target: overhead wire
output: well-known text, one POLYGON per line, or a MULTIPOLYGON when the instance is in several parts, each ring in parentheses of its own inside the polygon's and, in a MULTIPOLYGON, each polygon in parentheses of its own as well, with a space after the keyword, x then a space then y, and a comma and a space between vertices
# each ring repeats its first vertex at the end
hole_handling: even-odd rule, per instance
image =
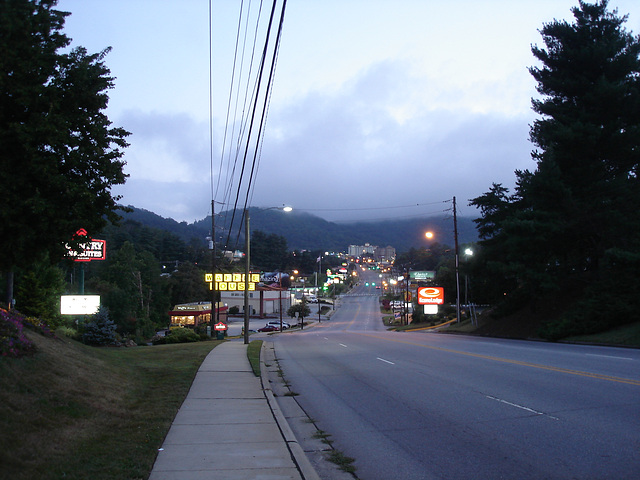
POLYGON ((286 0, 283 0, 283 6, 282 6, 278 29, 273 50, 273 56, 271 61, 271 65, 262 111, 261 123, 259 127, 257 140, 252 165, 245 202, 245 209, 249 202, 250 194, 253 191, 254 179, 257 174, 261 150, 263 143, 266 121, 268 114, 272 89, 275 73, 280 43, 284 21, 284 17, 286 5, 286 0))
MULTIPOLYGON (((268 54, 270 46, 274 44, 273 35, 275 14, 277 10, 278 0, 274 0, 268 22, 262 54, 255 74, 253 74, 262 15, 262 0, 255 19, 255 27, 246 77, 244 73, 248 55, 247 50, 251 9, 251 1, 246 9, 242 1, 239 15, 233 66, 223 141, 223 145, 218 172, 218 178, 215 189, 213 179, 213 154, 211 154, 212 198, 216 198, 222 193, 223 204, 234 205, 230 211, 231 219, 223 221, 228 230, 226 246, 230 245, 230 235, 234 228, 238 206, 243 202, 243 213, 248 207, 257 176, 261 149, 273 82, 278 50, 283 26, 286 0, 282 0, 278 29, 271 64, 268 66, 268 54), (244 98, 239 120, 241 87, 245 83, 244 98), (243 19, 245 19, 244 35, 241 54, 240 49, 243 19), (221 185, 226 157, 226 179, 223 189, 221 185), (230 113, 235 91, 235 107, 232 121, 230 113), (267 70, 269 75, 264 86, 267 70)), ((211 89, 212 54, 210 45, 210 91, 211 89)), ((210 1, 210 44, 212 44, 211 25, 212 10, 210 1)), ((210 99, 210 116, 213 117, 212 101, 210 99)), ((210 134, 213 138, 213 128, 211 123, 210 134)))
MULTIPOLYGON (((238 59, 238 50, 242 25, 242 14, 244 6, 244 1, 241 1, 235 45, 234 52, 234 56, 228 100, 224 132, 221 150, 221 160, 219 164, 216 191, 218 191, 220 186, 224 161, 224 154, 226 147, 227 136, 229 131, 229 120, 231 112, 231 105, 233 97, 233 89, 236 72, 236 66, 238 59)), ((210 116, 214 115, 210 106, 210 116)), ((233 137, 234 132, 232 127, 231 137, 233 137)), ((242 70, 240 70, 240 77, 242 73, 242 70)), ((212 176, 212 184, 213 182, 213 174, 212 176)), ((211 68, 211 61, 210 63, 210 70, 211 68)))

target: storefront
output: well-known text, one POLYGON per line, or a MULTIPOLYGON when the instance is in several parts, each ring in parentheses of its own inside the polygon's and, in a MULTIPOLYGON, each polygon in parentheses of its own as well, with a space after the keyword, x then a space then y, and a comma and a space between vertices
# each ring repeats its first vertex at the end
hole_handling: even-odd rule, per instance
MULTIPOLYGON (((170 327, 180 326, 193 328, 202 324, 208 324, 211 319, 211 302, 195 302, 185 304, 175 305, 174 309, 169 312, 170 318, 170 327)), ((218 321, 227 323, 227 313, 228 307, 219 302, 216 307, 216 318, 213 320, 217 323, 218 321)))

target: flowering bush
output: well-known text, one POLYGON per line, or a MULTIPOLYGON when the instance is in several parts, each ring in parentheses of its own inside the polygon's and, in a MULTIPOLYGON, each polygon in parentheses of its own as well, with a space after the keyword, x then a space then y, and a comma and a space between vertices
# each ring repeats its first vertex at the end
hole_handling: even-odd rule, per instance
POLYGON ((17 358, 26 355, 35 353, 35 346, 23 333, 23 327, 24 317, 12 311, 8 311, 4 309, 0 309, 0 356, 17 358))
POLYGON ((53 337, 54 335, 50 328, 48 324, 42 320, 35 317, 27 316, 22 318, 22 322, 24 326, 45 336, 49 337, 53 337))

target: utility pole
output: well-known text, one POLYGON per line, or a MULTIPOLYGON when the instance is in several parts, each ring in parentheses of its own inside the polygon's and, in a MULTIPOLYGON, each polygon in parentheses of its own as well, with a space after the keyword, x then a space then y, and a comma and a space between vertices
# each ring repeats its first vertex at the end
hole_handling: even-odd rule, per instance
POLYGON ((211 305, 210 322, 211 334, 213 335, 214 328, 216 317, 216 306, 217 294, 215 277, 216 269, 216 252, 215 229, 215 202, 212 198, 211 207, 212 215, 211 232, 212 246, 211 244, 212 260, 212 292, 211 305))
POLYGON ((246 254, 245 273, 244 308, 244 345, 249 344, 250 307, 249 302, 249 292, 250 270, 250 241, 249 218, 249 209, 244 209, 245 217, 245 256, 246 254))
POLYGON ((320 297, 320 276, 322 261, 322 254, 321 252, 318 258, 318 271, 316 279, 316 298, 318 302, 318 322, 321 323, 321 305, 319 297, 320 297))
POLYGON ((460 321, 460 294, 459 271, 459 246, 458 239, 457 216, 456 202, 456 198, 454 195, 453 200, 453 210, 454 230, 455 252, 455 264, 456 286, 456 322, 459 323, 460 321))

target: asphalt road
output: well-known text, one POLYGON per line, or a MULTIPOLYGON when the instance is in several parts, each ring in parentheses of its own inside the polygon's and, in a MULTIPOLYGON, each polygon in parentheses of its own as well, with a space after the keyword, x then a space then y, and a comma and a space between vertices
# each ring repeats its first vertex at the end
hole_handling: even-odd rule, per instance
POLYGON ((386 479, 640 479, 640 354, 638 350, 491 339, 421 332, 411 333, 387 332, 382 325, 375 288, 361 287, 342 299, 332 319, 302 332, 272 337, 284 376, 302 407, 343 453, 356 459, 357 477, 365 480, 386 479))

